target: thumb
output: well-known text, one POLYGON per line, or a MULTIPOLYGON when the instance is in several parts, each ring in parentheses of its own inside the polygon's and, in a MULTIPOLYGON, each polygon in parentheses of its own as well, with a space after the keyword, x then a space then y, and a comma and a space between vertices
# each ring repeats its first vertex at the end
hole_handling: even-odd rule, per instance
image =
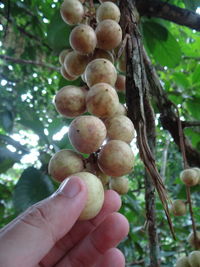
POLYGON ((78 218, 85 205, 87 194, 86 186, 82 180, 77 177, 72 177, 62 183, 59 189, 50 197, 36 204, 27 210, 27 211, 17 218, 6 227, 0 231, 0 266, 13 266, 13 258, 15 266, 34 266, 43 258, 59 239, 63 237, 72 227, 78 218))

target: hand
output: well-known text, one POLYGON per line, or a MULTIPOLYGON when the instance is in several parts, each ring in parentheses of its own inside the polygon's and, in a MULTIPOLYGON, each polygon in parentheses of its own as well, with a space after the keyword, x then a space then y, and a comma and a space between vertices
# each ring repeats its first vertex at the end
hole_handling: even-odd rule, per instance
POLYGON ((127 235, 129 227, 127 221, 124 216, 116 212, 120 207, 121 203, 118 194, 111 190, 106 191, 104 204, 101 211, 94 219, 87 221, 76 221, 84 207, 87 196, 87 188, 83 181, 77 177, 74 177, 69 180, 63 182, 58 190, 50 197, 38 203, 31 207, 24 213, 18 217, 0 231, 0 267, 34 267, 38 266, 47 267, 53 266, 60 267, 123 267, 125 264, 124 256, 115 246, 127 235))

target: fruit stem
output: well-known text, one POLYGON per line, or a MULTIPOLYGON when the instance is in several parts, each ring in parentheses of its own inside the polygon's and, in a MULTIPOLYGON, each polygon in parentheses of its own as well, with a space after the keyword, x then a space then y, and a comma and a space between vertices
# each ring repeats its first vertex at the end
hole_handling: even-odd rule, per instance
POLYGON ((189 186, 186 186, 187 200, 188 205, 189 203, 189 210, 192 223, 192 227, 194 236, 194 239, 195 249, 198 249, 198 245, 197 242, 198 244, 197 235, 196 226, 193 212, 192 205, 191 195, 190 188, 189 186))

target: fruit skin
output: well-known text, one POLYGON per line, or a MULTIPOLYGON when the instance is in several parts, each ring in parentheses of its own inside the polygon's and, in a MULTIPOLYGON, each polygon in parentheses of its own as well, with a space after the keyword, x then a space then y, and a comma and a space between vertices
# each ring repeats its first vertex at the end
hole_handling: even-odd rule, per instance
POLYGON ((95 32, 91 26, 82 24, 77 26, 71 31, 69 39, 71 47, 77 52, 81 54, 85 54, 85 55, 93 53, 94 50, 97 44, 97 38, 95 32))
POLYGON ((74 173, 82 171, 84 168, 84 164, 82 155, 74 151, 66 149, 63 149, 54 154, 54 156, 50 159, 48 167, 48 171, 51 176, 56 180, 60 182, 61 182, 70 175, 74 174, 74 173))
POLYGON ((61 114, 66 117, 72 118, 78 116, 82 114, 86 111, 86 104, 85 100, 87 91, 83 88, 71 85, 64 87, 57 92, 55 99, 55 104, 57 111, 61 114))
POLYGON ((120 92, 125 92, 126 90, 126 77, 123 75, 118 74, 117 77, 117 79, 115 85, 115 89, 120 92))
POLYGON ((97 26, 96 30, 95 30, 97 38, 97 47, 106 50, 111 50, 116 48, 117 47, 118 47, 122 40, 122 30, 120 26, 117 22, 113 20, 108 19, 100 22, 97 26))
POLYGON ((112 189, 118 193, 118 194, 122 195, 128 193, 129 187, 129 181, 126 177, 122 176, 123 177, 119 177, 111 178, 110 183, 110 189, 112 189))
POLYGON ((175 200, 172 205, 171 210, 175 217, 176 216, 180 216, 185 215, 187 210, 186 209, 186 203, 185 205, 184 201, 177 199, 179 200, 175 200))
POLYGON ((104 191, 103 186, 101 182, 96 176, 91 173, 87 172, 79 172, 72 175, 75 176, 80 177, 85 183, 87 187, 88 192, 86 204, 83 210, 80 215, 79 220, 89 220, 93 218, 98 214, 102 207, 104 202, 104 191))
MULTIPOLYGON (((195 248, 194 235, 192 231, 188 237, 188 239, 187 239, 190 245, 195 248)), ((197 249, 200 249, 200 232, 199 231, 195 232, 197 233, 197 249)))
POLYGON ((191 266, 192 267, 200 267, 200 251, 194 251, 190 253, 188 257, 189 262, 191 266))
POLYGON ((92 87, 94 85, 98 83, 107 83, 111 85, 112 86, 114 86, 117 78, 117 74, 116 70, 114 66, 109 60, 100 58, 99 59, 95 59, 90 62, 87 66, 85 70, 85 77, 88 87, 92 87))
POLYGON ((86 100, 87 110, 92 114, 99 117, 104 118, 112 116, 117 110, 119 103, 119 99, 117 94, 114 88, 108 84, 104 83, 98 83, 91 87, 87 95, 86 100))
POLYGON ((125 142, 130 143, 133 139, 135 136, 135 130, 132 121, 127 117, 123 115, 119 115, 115 116, 111 117, 113 118, 109 118, 104 122, 106 126, 107 130, 107 136, 109 140, 121 140, 125 142))
POLYGON ((120 11, 117 5, 111 2, 107 1, 100 5, 96 11, 96 18, 97 22, 100 22, 106 19, 110 19, 115 21, 118 22, 120 21, 120 11))
POLYGON ((127 116, 127 110, 125 106, 123 104, 119 103, 119 105, 117 111, 114 115, 114 116, 121 115, 127 116))
POLYGON ((83 18, 84 14, 84 8, 80 1, 76 0, 64 0, 64 2, 62 3, 60 11, 62 19, 68 24, 71 25, 77 24, 81 22, 83 18))
POLYGON ((78 77, 77 76, 73 76, 69 75, 64 66, 61 66, 60 71, 61 74, 63 78, 64 78, 69 81, 73 81, 77 79, 78 77))
POLYGON ((104 50, 97 48, 96 48, 93 54, 92 59, 92 60, 100 58, 103 58, 108 60, 112 63, 114 63, 114 59, 113 54, 109 51, 104 50))
POLYGON ((98 165, 99 167, 105 174, 116 177, 122 176, 131 172, 133 167, 134 161, 134 156, 132 151, 129 145, 126 143, 120 140, 111 140, 102 148, 99 154, 98 159, 98 165))
POLYGON ((67 72, 72 76, 79 76, 84 73, 85 69, 91 58, 89 56, 83 55, 78 54, 76 51, 69 52, 66 56, 63 64, 67 72))
POLYGON ((98 118, 94 116, 90 116, 86 115, 85 116, 81 116, 74 119, 70 125, 69 127, 69 131, 68 133, 71 144, 80 152, 88 154, 97 151, 102 144, 106 137, 106 128, 103 122, 98 118))
POLYGON ((191 168, 196 171, 198 175, 198 184, 200 184, 200 168, 196 167, 191 168))
POLYGON ((180 258, 179 258, 176 263, 176 267, 191 267, 190 263, 189 265, 188 257, 184 256, 180 258))
POLYGON ((59 55, 59 62, 62 66, 63 65, 65 57, 68 53, 72 51, 71 49, 64 49, 66 50, 62 50, 59 55))
POLYGON ((181 172, 180 177, 182 181, 185 185, 190 187, 193 186, 197 185, 199 181, 199 179, 198 172, 192 168, 188 168, 190 169, 186 169, 181 172))

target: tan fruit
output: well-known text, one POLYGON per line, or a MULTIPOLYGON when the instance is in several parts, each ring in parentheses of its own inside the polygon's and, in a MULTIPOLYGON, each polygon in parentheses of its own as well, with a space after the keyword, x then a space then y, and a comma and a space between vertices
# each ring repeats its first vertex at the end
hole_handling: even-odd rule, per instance
POLYGON ((200 184, 200 168, 196 167, 193 167, 195 168, 191 168, 196 171, 198 175, 198 184, 200 184))
POLYGON ((106 128, 103 122, 98 118, 94 116, 80 116, 73 120, 69 128, 69 138, 73 146, 80 152, 88 154, 97 151, 102 144, 106 137, 106 128))
POLYGON ((179 200, 175 200, 172 205, 171 210, 175 217, 176 216, 182 216, 186 214, 187 208, 186 210, 186 205, 184 201, 177 199, 179 200))
MULTIPOLYGON (((194 248, 195 248, 194 235, 192 231, 188 237, 188 241, 190 245, 194 248)), ((197 249, 200 249, 200 232, 199 231, 195 232, 197 233, 197 249)))
POLYGON ((133 139, 135 136, 135 130, 132 121, 127 117, 123 115, 117 115, 119 116, 114 116, 111 118, 109 118, 104 122, 106 126, 107 130, 107 136, 109 140, 121 140, 125 142, 130 143, 133 139))
POLYGON ((117 79, 115 85, 116 90, 120 92, 125 92, 126 90, 126 77, 123 75, 118 74, 117 79))
POLYGON ((62 51, 61 51, 59 55, 59 62, 62 66, 63 65, 65 57, 68 53, 72 51, 71 49, 66 49, 62 51))
POLYGON ((96 59, 91 61, 87 66, 85 72, 85 77, 87 85, 90 87, 98 83, 107 83, 111 85, 112 86, 114 86, 117 78, 117 74, 116 70, 114 66, 109 60, 99 58, 101 59, 96 59))
POLYGON ((92 59, 95 60, 93 59, 104 58, 108 60, 112 62, 110 63, 114 63, 114 59, 113 54, 109 51, 104 50, 97 48, 96 48, 93 55, 92 59))
POLYGON ((83 18, 84 14, 84 8, 80 1, 76 0, 64 0, 64 2, 62 3, 60 11, 62 19, 68 24, 71 25, 77 24, 81 22, 83 18))
POLYGON ((101 182, 96 176, 91 173, 87 172, 78 172, 80 173, 76 173, 72 176, 76 176, 81 178, 85 183, 86 184, 88 193, 87 194, 87 199, 86 204, 79 218, 79 220, 89 220, 93 218, 98 214, 102 207, 104 202, 104 191, 103 186, 101 182))
POLYGON ((74 173, 82 171, 84 168, 83 156, 78 153, 71 150, 63 149, 65 150, 61 150, 54 155, 51 159, 49 163, 48 170, 49 174, 56 180, 60 182, 61 182, 70 175, 74 174, 74 173))
POLYGON ((120 21, 120 11, 117 5, 111 2, 107 1, 103 3, 102 3, 98 8, 96 12, 96 18, 97 22, 100 22, 107 19, 110 19, 115 21, 118 22, 120 21))
POLYGON ((79 76, 84 73, 86 67, 90 60, 90 57, 85 55, 81 55, 74 51, 73 51, 69 53, 68 53, 65 58, 64 62, 64 66, 67 72, 72 76, 79 76))
POLYGON ((189 265, 188 257, 184 256, 180 258, 179 258, 176 263, 176 267, 191 267, 190 263, 189 265))
POLYGON ((127 116, 127 110, 125 106, 123 104, 119 103, 119 105, 117 111, 114 115, 114 116, 121 115, 127 116))
POLYGON ((192 187, 190 186, 194 186, 198 184, 199 180, 198 172, 195 170, 191 168, 183 170, 180 174, 180 177, 183 183, 186 185, 192 187))
POLYGON ((69 75, 64 66, 61 66, 60 71, 61 74, 63 78, 64 78, 69 81, 73 81, 77 79, 78 77, 77 76, 73 76, 69 75))
POLYGON ((78 116, 82 114, 86 111, 86 102, 85 100, 87 91, 83 88, 71 85, 64 87, 57 92, 55 99, 55 105, 58 112, 63 115, 67 117, 72 118, 78 116))
POLYGON ((119 99, 117 94, 114 88, 108 84, 104 83, 98 83, 91 87, 87 95, 86 100, 87 110, 92 114, 101 118, 104 118, 112 116, 117 110, 119 103, 119 99))
POLYGON ((82 24, 75 27, 70 34, 69 40, 70 38, 70 44, 73 49, 77 52, 81 54, 85 55, 93 53, 94 50, 97 44, 97 38, 95 32, 91 26, 82 24))
POLYGON ((190 265, 192 266, 190 267, 200 267, 200 251, 194 251, 190 253, 188 257, 190 265))
POLYGON ((134 161, 134 156, 132 151, 129 145, 126 143, 120 140, 111 140, 102 148, 99 154, 98 161, 99 168, 106 174, 108 175, 117 177, 122 176, 131 172, 133 167, 134 161))
POLYGON ((115 190, 118 194, 123 195, 123 194, 127 194, 129 189, 129 181, 126 177, 122 176, 123 177, 119 177, 111 178, 110 185, 110 189, 115 190))
POLYGON ((109 176, 105 174, 99 169, 96 171, 96 176, 100 179, 103 185, 104 186, 108 184, 110 179, 110 176, 109 176))
POLYGON ((95 30, 97 38, 97 47, 106 50, 111 50, 117 47, 118 47, 122 40, 122 31, 120 26, 117 22, 113 20, 108 19, 100 22, 95 30))

